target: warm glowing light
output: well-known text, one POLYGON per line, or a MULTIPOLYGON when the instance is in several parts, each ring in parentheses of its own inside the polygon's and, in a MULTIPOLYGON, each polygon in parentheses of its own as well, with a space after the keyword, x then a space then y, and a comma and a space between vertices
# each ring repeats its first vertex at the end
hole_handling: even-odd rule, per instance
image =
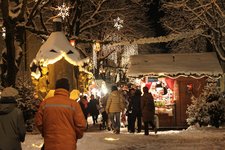
POLYGON ((44 145, 42 144, 38 145, 36 144, 32 144, 32 147, 40 148, 44 145))
POLYGON ((50 90, 45 97, 45 99, 51 97, 55 96, 54 95, 55 90, 50 90))
POLYGON ((37 67, 36 72, 32 72, 31 75, 33 77, 36 79, 39 79, 41 75, 41 73, 37 67))
POLYGON ((104 140, 109 141, 118 141, 120 139, 118 138, 104 138, 104 140))
POLYGON ((77 100, 79 99, 80 95, 81 94, 79 90, 74 89, 74 91, 73 89, 70 93, 70 99, 77 100))
POLYGON ((75 44, 75 40, 70 40, 70 43, 74 48, 75 44))
POLYGON ((108 93, 108 90, 106 86, 102 85, 102 91, 104 95, 108 93))
POLYGON ((97 52, 101 50, 101 46, 99 42, 96 42, 93 46, 93 50, 97 52))

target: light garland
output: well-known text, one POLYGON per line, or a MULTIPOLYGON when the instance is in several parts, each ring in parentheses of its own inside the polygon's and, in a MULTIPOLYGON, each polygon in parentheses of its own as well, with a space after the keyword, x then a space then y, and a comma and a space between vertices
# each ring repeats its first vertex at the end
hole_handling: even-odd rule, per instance
POLYGON ((114 20, 114 27, 118 29, 119 30, 123 27, 122 23, 123 25, 123 20, 118 17, 115 19, 114 20))
POLYGON ((95 50, 93 50, 93 67, 97 69, 97 54, 95 50))
POLYGON ((64 2, 62 6, 58 6, 57 9, 58 10, 59 10, 58 16, 61 16, 64 21, 65 17, 69 16, 69 11, 70 7, 66 6, 66 5, 64 2))
MULTIPOLYGON (((121 46, 117 46, 103 45, 102 48, 103 55, 105 55, 111 52, 111 51, 115 51, 109 55, 108 58, 110 60, 114 61, 115 65, 118 65, 118 62, 117 57, 118 59, 117 53, 121 53, 122 49, 122 48, 121 46)), ((114 42, 118 42, 121 41, 121 37, 118 35, 114 33, 113 33, 108 39, 114 42)))
POLYGON ((93 50, 97 52, 101 50, 101 46, 99 42, 95 42, 93 45, 93 50))
POLYGON ((138 45, 136 44, 134 45, 128 45, 124 46, 124 51, 122 55, 122 58, 121 63, 123 64, 120 64, 124 67, 127 65, 130 59, 130 56, 134 55, 138 55, 138 45))

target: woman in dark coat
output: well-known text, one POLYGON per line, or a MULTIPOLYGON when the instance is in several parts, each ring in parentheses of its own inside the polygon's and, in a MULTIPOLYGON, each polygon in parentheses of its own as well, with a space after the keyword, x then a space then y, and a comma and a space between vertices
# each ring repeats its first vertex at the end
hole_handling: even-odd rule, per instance
POLYGON ((141 98, 141 104, 142 118, 144 123, 145 135, 149 135, 149 124, 151 125, 155 132, 155 134, 157 133, 157 129, 154 123, 155 108, 154 101, 152 94, 148 92, 148 87, 144 87, 143 90, 144 93, 142 97, 141 98))

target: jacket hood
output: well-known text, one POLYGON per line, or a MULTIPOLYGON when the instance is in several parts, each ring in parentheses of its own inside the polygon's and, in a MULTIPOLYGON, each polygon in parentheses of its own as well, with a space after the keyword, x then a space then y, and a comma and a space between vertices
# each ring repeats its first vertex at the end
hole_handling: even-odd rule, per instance
POLYGON ((13 110, 16 106, 17 105, 12 103, 10 104, 0 104, 0 115, 2 115, 10 113, 12 110, 13 112, 13 110))
POLYGON ((14 98, 10 97, 3 97, 0 101, 0 115, 2 115, 10 113, 12 110, 13 112, 13 110, 16 106, 16 102, 14 98))

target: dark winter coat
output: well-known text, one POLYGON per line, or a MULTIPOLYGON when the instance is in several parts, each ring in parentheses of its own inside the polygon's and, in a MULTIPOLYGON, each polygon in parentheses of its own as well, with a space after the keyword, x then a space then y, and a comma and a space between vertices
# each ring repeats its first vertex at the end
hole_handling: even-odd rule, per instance
POLYGON ((79 103, 86 120, 87 120, 88 117, 88 114, 89 114, 89 109, 88 109, 88 101, 86 100, 86 101, 82 100, 79 101, 79 103), (85 106, 85 105, 87 105, 85 106), (86 103, 86 104, 85 104, 86 103))
POLYGON ((154 121, 155 109, 154 101, 153 97, 151 93, 144 93, 144 94, 141 98, 141 106, 142 116, 143 122, 152 121, 154 121))
POLYGON ((136 90, 136 91, 134 95, 131 99, 132 113, 138 116, 141 115, 141 91, 140 90, 136 90))
POLYGON ((14 98, 12 97, 5 97, 0 100, 0 150, 21 150, 21 141, 22 143, 25 139, 25 135, 26 133, 24 120, 22 111, 20 109, 16 108, 16 102, 14 98))
POLYGON ((91 116, 94 115, 98 115, 99 113, 99 109, 98 111, 97 104, 99 107, 99 104, 97 100, 95 99, 91 99, 88 105, 88 108, 91 116))
POLYGON ((55 92, 54 96, 46 99, 42 102, 35 117, 35 123, 37 127, 42 134, 44 138, 45 147, 43 148, 46 150, 75 150, 76 148, 76 144, 78 139, 82 138, 84 132, 86 128, 86 121, 80 106, 79 103, 69 98, 69 93, 67 90, 59 88, 55 90, 55 92))

